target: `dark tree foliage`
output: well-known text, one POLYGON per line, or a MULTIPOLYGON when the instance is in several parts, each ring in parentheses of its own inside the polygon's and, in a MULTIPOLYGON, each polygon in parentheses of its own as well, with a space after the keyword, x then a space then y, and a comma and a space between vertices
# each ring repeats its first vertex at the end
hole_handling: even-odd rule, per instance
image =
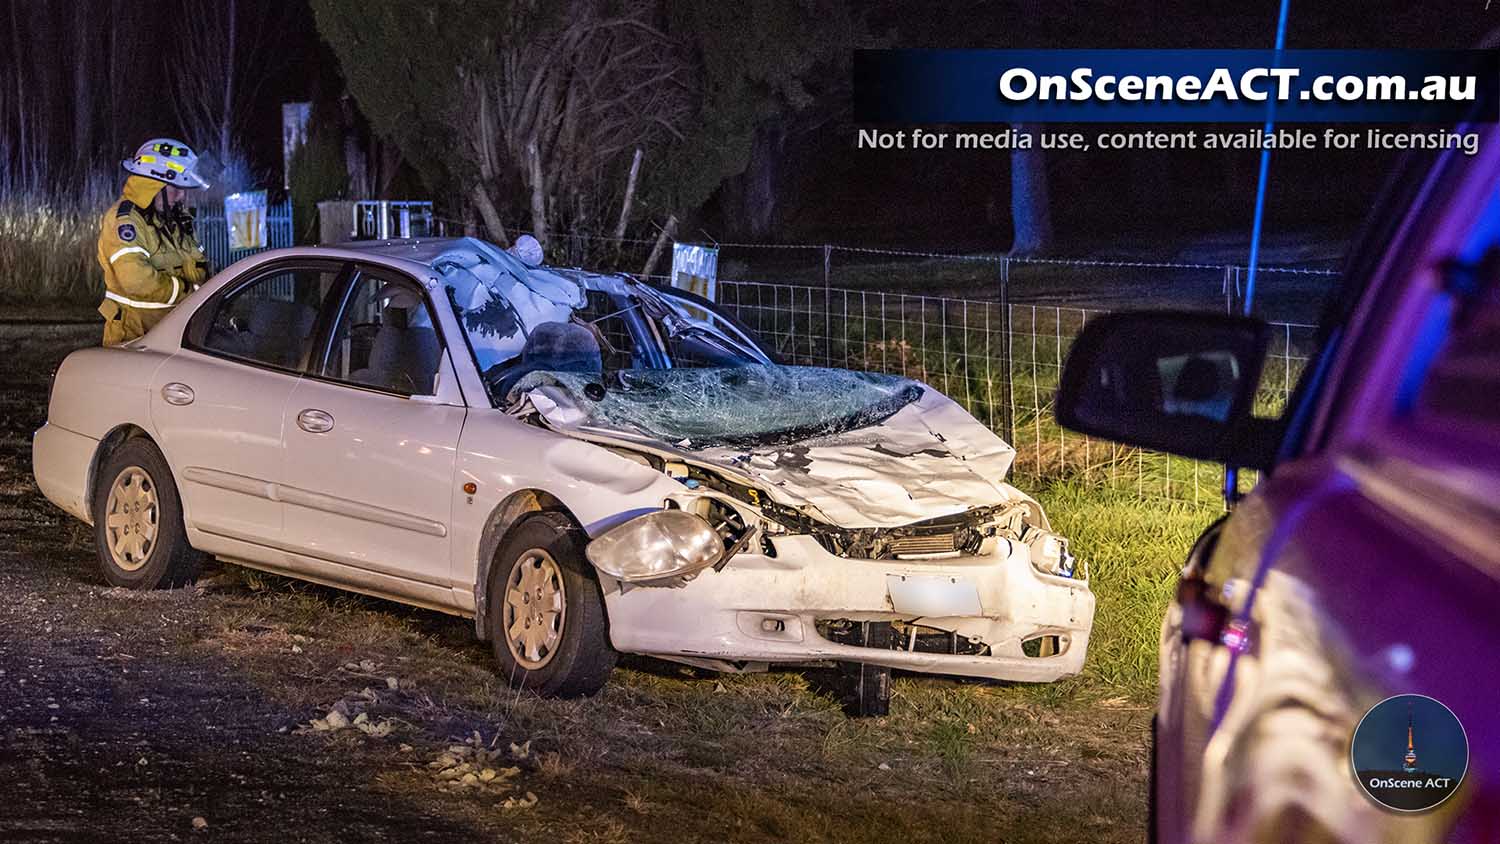
POLYGON ((317 202, 346 198, 350 187, 350 181, 345 159, 342 135, 333 105, 319 102, 311 117, 307 141, 298 147, 291 160, 291 197, 293 205, 293 218, 297 223, 296 236, 299 242, 317 243, 319 232, 317 202))
MULTIPOLYGON (((512 227, 533 230, 555 255, 568 235, 606 234, 616 227, 636 149, 643 159, 635 204, 655 221, 693 213, 726 178, 744 170, 758 124, 811 103, 801 81, 811 70, 847 60, 856 27, 843 0, 765 0, 720 4, 673 0, 575 0, 554 4, 489 0, 435 0, 417 6, 394 0, 311 0, 320 32, 337 55, 350 91, 376 131, 392 140, 433 189, 476 213, 495 240, 505 240, 512 227)), ((655 230, 637 219, 637 234, 655 230)))

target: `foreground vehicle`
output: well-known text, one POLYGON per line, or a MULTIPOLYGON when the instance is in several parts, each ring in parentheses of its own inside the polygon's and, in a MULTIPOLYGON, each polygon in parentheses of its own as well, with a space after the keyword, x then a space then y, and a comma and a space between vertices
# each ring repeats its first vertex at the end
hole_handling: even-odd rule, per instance
MULTIPOLYGON (((473 618, 511 683, 558 695, 589 694, 604 684, 618 652, 639 653, 725 671, 763 670, 772 664, 851 664, 985 678, 1049 681, 1081 670, 1095 606, 1085 575, 1034 500, 1002 481, 1014 452, 952 401, 926 386, 894 376, 779 365, 748 330, 701 299, 621 277, 529 267, 485 242, 464 239, 273 251, 243 260, 213 279, 139 342, 73 353, 56 374, 47 423, 35 436, 34 463, 38 485, 51 501, 94 526, 102 571, 113 584, 144 589, 190 582, 204 555, 473 618)), ((884 673, 861 676, 866 695, 878 705, 884 673)))
MULTIPOLYGON (((1500 630, 1500 267, 1500 135, 1490 123, 1473 158, 1452 149, 1416 166, 1395 185, 1346 272, 1345 286, 1322 322, 1321 343, 1280 421, 1251 415, 1270 332, 1256 319, 1169 313, 1119 314, 1092 322, 1073 347, 1058 398, 1058 419, 1070 428, 1177 454, 1263 470, 1267 475, 1230 515, 1207 530, 1191 553, 1163 626, 1152 776, 1153 840, 1164 842, 1492 842, 1500 839, 1500 678, 1493 669, 1500 630), (1400 694, 1425 694, 1447 705, 1467 732, 1468 770, 1457 793, 1424 813, 1386 809, 1367 798, 1351 764, 1351 739, 1363 715, 1381 700, 1400 694)), ((1408 713, 1384 740, 1385 769, 1419 771, 1432 746, 1408 713)))

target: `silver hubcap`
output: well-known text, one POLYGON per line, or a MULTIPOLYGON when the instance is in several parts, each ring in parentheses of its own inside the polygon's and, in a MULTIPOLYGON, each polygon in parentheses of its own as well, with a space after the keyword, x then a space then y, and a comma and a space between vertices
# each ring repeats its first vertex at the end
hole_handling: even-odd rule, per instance
POLYGON ((559 566, 547 551, 535 547, 523 553, 512 567, 507 582, 504 610, 504 623, 507 646, 519 665, 529 670, 540 669, 549 663, 561 641, 566 607, 564 582, 559 566))
POLYGON ((114 564, 124 571, 136 571, 144 565, 154 549, 159 526, 160 510, 157 492, 149 476, 140 468, 131 465, 119 473, 109 490, 105 509, 107 546, 114 564))

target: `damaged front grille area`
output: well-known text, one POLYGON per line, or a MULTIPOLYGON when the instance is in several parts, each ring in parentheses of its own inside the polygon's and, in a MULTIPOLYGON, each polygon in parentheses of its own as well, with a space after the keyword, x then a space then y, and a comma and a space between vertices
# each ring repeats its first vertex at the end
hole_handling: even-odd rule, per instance
POLYGON ((821 619, 816 621, 815 628, 819 635, 831 642, 857 647, 908 652, 974 656, 988 655, 991 651, 988 644, 957 633, 910 622, 859 621, 846 619, 821 619))
POLYGON ((894 528, 839 529, 830 527, 811 532, 825 551, 840 557, 871 560, 914 559, 978 554, 986 537, 995 535, 994 508, 980 508, 965 513, 894 528))
POLYGON ((897 559, 916 559, 939 556, 952 556, 977 553, 984 537, 977 529, 963 527, 951 527, 923 530, 914 526, 901 528, 830 531, 815 534, 815 538, 825 550, 839 557, 874 560, 897 559))

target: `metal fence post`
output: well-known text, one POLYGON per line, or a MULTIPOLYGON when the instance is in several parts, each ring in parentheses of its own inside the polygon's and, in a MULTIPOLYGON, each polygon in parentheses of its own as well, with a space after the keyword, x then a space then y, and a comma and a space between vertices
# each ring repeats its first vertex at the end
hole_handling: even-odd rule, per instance
POLYGON ((1009 291, 1010 273, 1010 256, 1002 256, 1000 267, 1000 291, 1001 319, 1004 342, 1002 344, 1003 393, 1004 397, 1003 422, 1006 442, 1015 447, 1015 429, 1011 347, 1013 330, 1009 291))
MULTIPOLYGON (((824 311, 825 317, 825 330, 824 339, 828 353, 825 358, 829 361, 827 365, 832 366, 832 353, 831 349, 832 343, 830 314, 831 310, 831 245, 823 244, 824 311)), ((847 342, 845 351, 847 356, 847 342)))

